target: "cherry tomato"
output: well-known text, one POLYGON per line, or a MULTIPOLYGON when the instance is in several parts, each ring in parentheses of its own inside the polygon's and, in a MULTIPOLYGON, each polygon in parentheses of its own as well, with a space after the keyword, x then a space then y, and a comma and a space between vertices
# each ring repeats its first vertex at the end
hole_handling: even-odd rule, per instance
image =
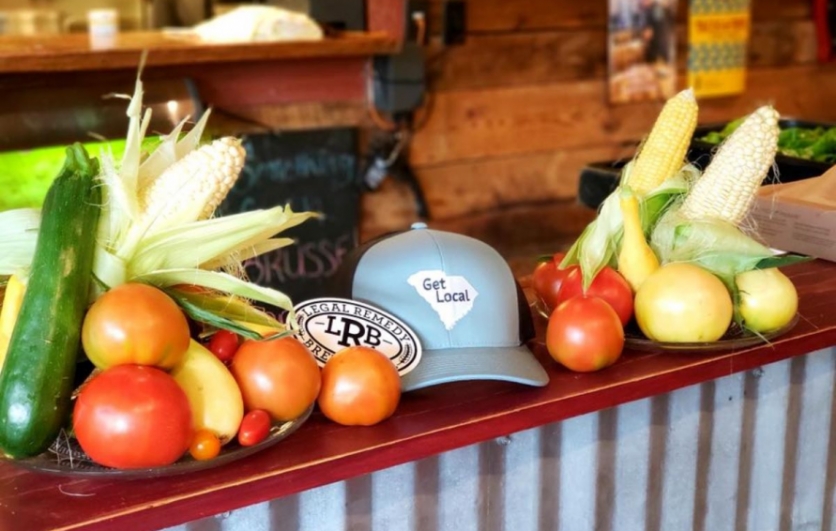
MULTIPOLYGON (((615 270, 607 266, 598 273, 584 295, 592 297, 599 297, 611 305, 616 312, 623 326, 626 326, 632 317, 634 308, 634 302, 632 289, 625 279, 615 270)), ((557 304, 559 305, 568 300, 584 293, 582 289, 582 274, 580 269, 576 269, 569 273, 564 281, 557 298, 557 304)))
POLYGON ((624 331, 618 316, 611 306, 601 298, 580 295, 572 298, 560 304, 551 315, 547 325, 546 342, 547 348, 551 357, 572 371, 583 372, 597 371, 615 363, 622 353, 624 342, 624 331))
POLYGON ((233 358, 239 347, 239 336, 235 333, 228 330, 221 329, 212 335, 207 347, 218 359, 225 363, 229 363, 233 358))
POLYGON ((241 446, 251 446, 257 444, 266 438, 271 427, 271 418, 269 413, 264 410, 255 410, 248 412, 243 418, 238 433, 238 441, 241 446))
POLYGON ((174 463, 188 450, 193 434, 191 409, 186 394, 169 374, 154 367, 135 365, 120 365, 105 370, 93 377, 81 390, 75 404, 73 414, 73 428, 79 444, 92 460, 102 465, 120 469, 129 469, 164 466, 174 463))
POLYGON ((190 455, 196 460, 203 461, 213 459, 219 455, 221 447, 221 443, 219 438, 213 431, 206 429, 201 429, 195 432, 195 433, 189 448, 190 455))
POLYGON ((322 388, 318 401, 320 409, 326 417, 339 424, 368 426, 376 424, 390 417, 398 406, 401 394, 401 381, 396 367, 384 354, 371 348, 359 346, 344 349, 338 352, 328 360, 322 372, 322 388))
POLYGON ((570 266, 565 269, 559 269, 559 265, 565 255, 564 253, 555 253, 551 260, 541 262, 535 269, 532 278, 532 283, 535 293, 551 312, 556 306, 558 295, 565 278, 578 266, 570 266))
POLYGON ((93 303, 85 317, 82 328, 82 341, 85 353, 95 366, 101 369, 123 364, 151 365, 170 370, 183 358, 189 346, 190 338, 190 326, 184 314, 176 303, 162 291, 152 286, 139 283, 126 283, 108 291, 93 303))
POLYGON ((271 340, 247 340, 242 343, 232 361, 230 369, 241 390, 246 411, 262 409, 270 413, 273 420, 288 421, 298 417, 313 404, 319 393, 321 385, 320 369, 314 357, 301 342, 290 336, 279 339, 271 340))

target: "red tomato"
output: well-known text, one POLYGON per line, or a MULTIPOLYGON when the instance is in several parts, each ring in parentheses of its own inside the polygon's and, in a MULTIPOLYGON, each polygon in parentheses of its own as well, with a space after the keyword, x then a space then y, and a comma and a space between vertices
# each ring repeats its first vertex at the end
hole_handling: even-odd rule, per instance
POLYGON ((119 469, 129 469, 164 466, 174 463, 188 450, 193 434, 191 409, 186 394, 169 374, 154 367, 135 365, 120 365, 103 371, 90 380, 82 389, 76 401, 73 414, 73 428, 81 448, 98 464, 119 469))
POLYGON ((547 348, 552 358, 571 370, 579 372, 593 372, 612 365, 621 355, 624 344, 624 331, 617 314, 609 304, 597 297, 577 296, 560 304, 551 315, 547 327, 546 342, 547 348))
POLYGON ((302 343, 290 336, 274 340, 247 340, 241 345, 232 361, 230 369, 241 390, 246 410, 264 409, 277 421, 288 421, 298 417, 313 404, 319 393, 321 385, 320 369, 313 356, 302 343))
POLYGON ((400 376, 394 364, 381 352, 367 347, 357 346, 347 348, 338 352, 328 360, 322 372, 322 389, 318 401, 319 408, 327 418, 340 424, 353 426, 357 425, 368 426, 376 424, 391 416, 395 411, 400 400, 401 392, 400 376))
MULTIPOLYGON (((607 266, 598 273, 584 295, 592 297, 599 297, 611 305, 616 312, 623 327, 629 322, 633 314, 633 293, 627 281, 615 270, 607 266)), ((557 300, 558 305, 583 293, 582 286, 582 274, 580 269, 576 269, 568 274, 560 290, 557 300)))
POLYGON ((219 455, 221 447, 221 443, 219 438, 213 431, 206 429, 200 429, 195 433, 189 449, 191 456, 196 460, 200 461, 213 459, 219 455))
POLYGON ((82 328, 82 341, 85 353, 96 367, 103 369, 117 365, 127 364, 151 365, 170 370, 183 358, 190 344, 190 326, 184 314, 173 300, 157 287, 139 283, 128 283, 109 290, 94 302, 85 317, 82 328))
POLYGON ((271 427, 271 421, 270 414, 263 410, 254 410, 247 413, 243 418, 238 431, 238 441, 241 446, 251 446, 257 444, 266 438, 271 427))
POLYGON ((564 253, 555 253, 552 259, 541 263, 535 268, 532 279, 533 287, 537 295, 550 311, 556 307, 558 299, 558 295, 565 278, 578 267, 576 266, 570 266, 565 269, 559 269, 559 265, 565 255, 564 253))
POLYGON ((235 333, 228 330, 221 329, 212 335, 207 347, 219 360, 225 363, 229 363, 233 358, 239 347, 239 336, 235 333))

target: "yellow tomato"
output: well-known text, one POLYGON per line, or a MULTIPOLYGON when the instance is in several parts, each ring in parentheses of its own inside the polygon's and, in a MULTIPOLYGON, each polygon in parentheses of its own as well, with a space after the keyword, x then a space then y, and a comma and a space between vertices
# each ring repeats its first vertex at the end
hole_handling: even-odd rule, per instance
POLYGON ((791 280, 775 267, 761 270, 754 270, 743 273, 736 277, 736 284, 740 292, 740 300, 739 309, 746 328, 754 331, 763 333, 775 331, 788 324, 797 312, 798 304, 798 297, 796 289, 791 280))
POLYGON ((650 275, 640 287, 635 298, 635 314, 639 327, 648 338, 663 342, 707 342, 719 340, 729 328, 733 315, 733 306, 730 294, 724 284, 715 276, 706 270, 690 263, 671 263, 663 266, 650 275))

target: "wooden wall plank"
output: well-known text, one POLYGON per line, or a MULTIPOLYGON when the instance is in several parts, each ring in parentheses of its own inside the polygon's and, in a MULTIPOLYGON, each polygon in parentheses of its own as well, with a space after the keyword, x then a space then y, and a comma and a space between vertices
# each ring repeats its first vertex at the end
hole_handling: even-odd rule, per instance
MULTIPOLYGON (((607 54, 606 33, 605 29, 584 29, 472 35, 463 46, 429 50, 428 55, 431 59, 428 74, 432 90, 470 89, 550 83, 575 79, 605 77, 607 70, 607 54)), ((749 49, 749 67, 756 68, 812 63, 816 61, 816 35, 814 23, 809 19, 784 22, 767 21, 754 23, 749 49)), ((680 70, 684 71, 687 59, 687 39, 684 24, 678 27, 678 61, 680 70)))
MULTIPOLYGON (((500 216, 497 209, 470 215, 447 219, 431 219, 431 224, 435 228, 471 235, 495 247, 501 252, 512 246, 517 253, 527 246, 542 248, 545 241, 554 243, 545 247, 556 249, 570 243, 594 217, 595 212, 578 204, 572 199, 547 203, 510 205, 502 210, 500 216)), ((362 207, 364 213, 360 226, 360 241, 364 242, 391 231, 405 229, 418 219, 411 205, 409 192, 402 183, 389 182, 380 191, 364 195, 362 207)))
POLYGON ((416 172, 429 205, 431 219, 449 219, 511 206, 517 204, 528 204, 548 201, 573 199, 577 194, 578 177, 582 168, 590 162, 622 159, 631 157, 635 149, 631 146, 608 145, 574 150, 557 151, 512 157, 491 157, 483 160, 422 168, 416 172))
POLYGON ((219 108, 231 119, 226 122, 227 127, 236 127, 246 130, 259 129, 276 131, 314 129, 333 127, 369 127, 371 123, 365 103, 356 101, 335 101, 333 102, 305 102, 283 105, 263 105, 224 107, 219 108))
MULTIPOLYGON (((606 27, 608 8, 608 0, 573 0, 569 1, 539 0, 468 0, 467 17, 468 31, 472 33, 498 31, 539 30, 561 28, 596 27, 606 27)), ((752 0, 752 17, 757 20, 773 20, 810 19, 812 12, 812 2, 808 0, 752 0)), ((677 7, 677 18, 681 21, 686 19, 688 0, 679 0, 677 7)))
MULTIPOLYGON (((411 153, 411 162, 417 166, 495 156, 510 155, 623 143, 636 141, 648 132, 661 106, 661 102, 609 106, 606 97, 606 84, 604 80, 587 80, 576 82, 485 90, 440 92, 435 94, 432 114, 423 130, 415 136, 411 153)), ((831 120, 836 119, 836 108, 832 104, 832 95, 836 89, 836 70, 825 66, 810 65, 789 68, 754 70, 748 76, 748 89, 745 95, 718 99, 706 99, 701 102, 700 122, 708 122, 728 120, 746 113, 763 103, 772 103, 785 115, 831 120)))

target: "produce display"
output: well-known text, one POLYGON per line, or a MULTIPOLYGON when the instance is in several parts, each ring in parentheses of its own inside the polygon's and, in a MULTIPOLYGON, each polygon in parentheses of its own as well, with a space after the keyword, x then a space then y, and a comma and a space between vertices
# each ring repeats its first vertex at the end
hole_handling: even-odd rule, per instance
POLYGON ((802 255, 778 254, 759 241, 757 229, 747 217, 762 182, 773 164, 783 133, 779 129, 779 114, 770 106, 762 106, 740 121, 724 140, 703 172, 686 161, 686 154, 697 124, 698 106, 690 88, 668 99, 635 157, 623 169, 618 186, 601 205, 597 215, 567 252, 545 257, 532 274, 532 284, 544 314, 548 316, 547 347, 553 359, 575 371, 599 370, 613 363, 629 341, 653 342, 659 346, 688 346, 708 350, 720 348, 726 340, 743 337, 765 340, 794 324, 799 298, 791 280, 778 268, 809 259, 802 255), (601 301, 613 311, 605 312, 601 301))
MULTIPOLYGON (((400 379, 394 364, 377 351, 337 353, 322 371, 310 351, 294 337, 297 327, 292 301, 283 293, 248 281, 242 261, 294 243, 278 234, 318 215, 313 212, 295 212, 283 206, 218 217, 214 213, 240 175, 246 154, 238 138, 227 137, 201 142, 209 111, 185 134, 183 121, 171 133, 151 142, 145 138, 151 111, 142 111, 143 84, 139 78, 127 107, 128 129, 118 160, 109 144, 102 144, 99 156, 93 156, 79 143, 66 148, 65 161, 39 207, 0 211, 0 339, 0 446, 5 459, 25 463, 58 453, 61 448, 77 448, 85 461, 113 471, 160 470, 185 463, 220 462, 236 452, 277 440, 304 421, 320 400, 334 422, 370 425, 391 416, 400 398, 400 379), (287 318, 280 320, 260 308, 258 302, 286 310, 287 318), (353 418, 352 408, 370 408, 370 417, 353 418), (366 395, 349 392, 360 385, 366 395), (340 363, 350 358, 349 370, 340 363)), ((65 466, 70 470, 80 464, 70 459, 65 466)))

